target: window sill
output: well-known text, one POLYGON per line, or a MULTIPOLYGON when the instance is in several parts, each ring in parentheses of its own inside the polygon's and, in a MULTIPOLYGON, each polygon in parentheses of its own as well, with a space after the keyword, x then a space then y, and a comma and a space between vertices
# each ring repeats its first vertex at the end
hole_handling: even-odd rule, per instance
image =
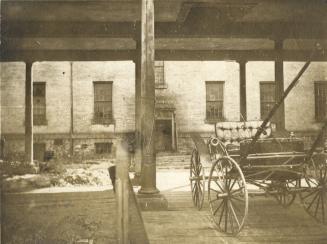
POLYGON ((219 122, 223 122, 226 120, 224 119, 205 119, 204 123, 205 122, 207 124, 215 124, 219 122))
POLYGON ((33 126, 47 126, 48 125, 48 121, 45 119, 46 120, 39 121, 37 122, 33 121, 33 126))
POLYGON ((116 123, 117 122, 113 119, 107 122, 104 122, 98 121, 94 119, 92 121, 92 125, 101 125, 106 126, 115 125, 116 123))

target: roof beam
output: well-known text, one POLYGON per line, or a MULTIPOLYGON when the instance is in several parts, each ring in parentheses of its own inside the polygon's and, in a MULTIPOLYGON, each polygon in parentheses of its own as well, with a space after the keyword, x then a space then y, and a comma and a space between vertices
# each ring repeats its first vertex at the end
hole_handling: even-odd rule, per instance
MULTIPOLYGON (((192 26, 184 25, 177 23, 169 23, 157 22, 155 25, 155 37, 158 38, 218 37, 235 37, 283 39, 288 38, 327 38, 327 26, 323 23, 295 23, 281 22, 259 23, 245 23, 239 22, 226 25, 213 24, 209 26, 208 25, 192 26)), ((1 33, 3 37, 14 37, 12 38, 24 37, 100 37, 134 38, 136 33, 136 28, 139 22, 59 22, 26 22, 18 21, 10 22, 2 21, 1 26, 1 33)))
POLYGON ((226 24, 213 23, 185 25, 177 25, 173 23, 156 23, 156 37, 165 37, 169 38, 174 37, 236 37, 259 38, 284 39, 289 38, 327 38, 327 23, 317 23, 297 22, 293 23, 287 22, 265 22, 261 23, 249 22, 235 22, 226 24))
POLYGON ((63 21, 32 21, 28 22, 20 21, 2 21, 1 26, 1 32, 2 36, 9 37, 78 37, 116 37, 125 38, 134 36, 136 26, 136 22, 83 22, 75 21, 77 22, 63 21))
POLYGON ((115 51, 124 50, 132 50, 136 48, 134 40, 130 38, 68 38, 8 38, 3 40, 3 47, 8 50, 15 50, 13 51, 22 50, 58 50, 56 51, 65 50, 83 50, 87 51, 98 50, 117 50, 115 51))
MULTIPOLYGON (((235 50, 213 50, 215 51, 203 50, 192 51, 186 50, 160 50, 156 52, 156 60, 165 60, 188 61, 195 61, 199 60, 204 61, 230 60, 263 61, 273 61, 281 58, 285 61, 306 61, 310 58, 311 51, 295 50, 285 50, 279 53, 274 50, 241 50, 243 51, 235 50)), ((327 55, 326 54, 322 55, 313 57, 312 61, 327 61, 327 55)))
MULTIPOLYGON (((136 44, 134 40, 130 38, 46 38, 41 37, 37 38, 4 38, 2 44, 3 50, 11 50, 15 51, 22 50, 82 50, 88 51, 97 50, 133 50, 136 48, 136 44)), ((234 38, 157 38, 155 41, 156 50, 265 50, 274 48, 274 41, 267 39, 234 38)))
MULTIPOLYGON (((136 49, 136 42, 131 38, 6 38, 2 40, 2 50, 11 50, 15 51, 22 50, 82 50, 88 51, 97 50, 132 50, 136 49)), ((274 49, 275 41, 270 39, 250 38, 157 38, 155 41, 155 46, 156 50, 187 50, 191 51, 202 50, 240 50, 270 50, 274 49)), ((327 39, 284 39, 283 45, 283 49, 288 50, 312 50, 318 42, 323 47, 327 47, 327 39)))
MULTIPOLYGON (((281 52, 277 52, 274 50, 245 50, 241 51, 237 50, 217 50, 213 51, 205 50, 198 50, 194 51, 188 50, 157 50, 155 54, 155 59, 158 60, 193 61, 199 60, 208 61, 231 60, 263 61, 273 61, 281 58, 285 61, 307 61, 312 51, 300 50, 285 50, 281 52)), ((23 51, 9 51, 2 52, 1 59, 2 62, 17 61, 109 61, 130 60, 134 60, 136 56, 136 50, 124 50, 116 51, 96 50, 90 51, 74 50, 70 51, 64 50, 57 51, 49 50, 25 50, 23 51)), ((311 60, 315 61, 327 61, 327 54, 316 56, 311 60)))
POLYGON ((112 61, 129 60, 133 60, 135 56, 135 50, 87 50, 89 51, 81 50, 20 50, 16 51, 10 50, 6 50, 1 53, 1 62, 24 61, 26 62, 31 61, 35 62, 36 61, 112 61))
POLYGON ((266 50, 270 50, 274 48, 274 41, 269 39, 252 38, 157 38, 155 43, 156 50, 190 50, 188 51, 197 50, 266 50))

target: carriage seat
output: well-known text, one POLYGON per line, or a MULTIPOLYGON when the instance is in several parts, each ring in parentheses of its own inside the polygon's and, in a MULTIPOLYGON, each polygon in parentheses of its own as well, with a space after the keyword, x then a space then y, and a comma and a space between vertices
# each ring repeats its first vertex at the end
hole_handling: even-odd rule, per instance
MULTIPOLYGON (((263 121, 248 121, 240 122, 242 121, 238 122, 219 122, 215 124, 215 129, 216 137, 222 142, 226 145, 231 144, 236 145, 234 146, 239 146, 241 141, 248 139, 250 139, 254 137, 261 125, 263 121)), ((260 139, 264 139, 270 137, 272 132, 272 127, 270 122, 269 121, 265 128, 263 133, 260 135, 260 139)))

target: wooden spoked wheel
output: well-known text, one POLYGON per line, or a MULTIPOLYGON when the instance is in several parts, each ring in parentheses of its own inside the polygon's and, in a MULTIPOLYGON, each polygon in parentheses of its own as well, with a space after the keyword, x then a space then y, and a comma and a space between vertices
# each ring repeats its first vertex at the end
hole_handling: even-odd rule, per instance
POLYGON ((248 193, 245 178, 238 164, 231 158, 227 156, 224 156, 216 161, 212 166, 209 177, 208 188, 208 192, 209 204, 213 220, 219 229, 219 230, 229 234, 235 235, 240 232, 244 225, 244 222, 247 216, 248 210, 248 193))
POLYGON ((285 180, 281 181, 273 181, 272 184, 272 189, 276 191, 277 192, 273 194, 278 203, 285 208, 290 206, 294 201, 296 197, 296 193, 293 191, 297 186, 297 180, 285 180))
POLYGON ((195 149, 194 149, 191 156, 190 173, 190 180, 192 196, 192 200, 193 202, 195 207, 199 210, 202 208, 204 200, 205 192, 205 180, 204 169, 202 165, 200 160, 200 156, 197 150, 195 149))
POLYGON ((323 164, 317 165, 312 164, 309 167, 309 173, 305 174, 304 178, 301 182, 302 187, 303 191, 300 192, 300 198, 303 206, 309 215, 316 219, 319 223, 327 224, 327 166, 325 161, 323 164))

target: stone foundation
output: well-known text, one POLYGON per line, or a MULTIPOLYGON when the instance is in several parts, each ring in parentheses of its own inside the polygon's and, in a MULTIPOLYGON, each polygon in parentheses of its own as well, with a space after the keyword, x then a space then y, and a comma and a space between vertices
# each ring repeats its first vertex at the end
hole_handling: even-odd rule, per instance
MULTIPOLYGON (((116 158, 116 143, 119 137, 134 134, 132 133, 120 133, 114 136, 113 134, 107 135, 103 134, 99 135, 95 134, 91 135, 74 135, 72 140, 68 134, 58 134, 44 135, 38 134, 34 135, 34 159, 40 161, 48 161, 53 159, 55 160, 70 161, 74 163, 82 162, 87 160, 116 158)), ((15 161, 24 161, 24 135, 19 135, 3 135, 4 142, 3 151, 4 160, 15 161)), ((129 148, 130 153, 133 153, 133 148, 129 148)))
MULTIPOLYGON (((124 135, 133 135, 133 131, 128 133, 121 133, 114 136, 113 134, 107 135, 86 135, 78 137, 76 134, 73 140, 68 135, 39 135, 41 134, 34 135, 34 148, 38 145, 44 145, 44 152, 45 156, 44 161, 53 159, 58 160, 69 161, 73 163, 78 163, 89 160, 115 158, 116 156, 116 145, 117 139, 124 135), (97 152, 96 145, 98 143, 107 143, 111 145, 109 152, 97 152), (73 141, 73 145, 70 144, 73 141)), ((2 135, 4 142, 3 152, 4 160, 15 161, 24 161, 24 135, 2 135)), ((190 133, 179 132, 177 139, 177 151, 173 153, 167 152, 168 155, 176 154, 177 155, 187 155, 191 154, 194 147, 194 144, 190 136, 190 133)), ((319 131, 294 131, 294 137, 304 138, 305 149, 309 150, 313 142, 319 131)), ((200 133, 202 138, 206 140, 211 136, 215 134, 213 130, 212 132, 204 132, 200 133)), ((324 147, 323 141, 321 141, 319 147, 324 147)))

